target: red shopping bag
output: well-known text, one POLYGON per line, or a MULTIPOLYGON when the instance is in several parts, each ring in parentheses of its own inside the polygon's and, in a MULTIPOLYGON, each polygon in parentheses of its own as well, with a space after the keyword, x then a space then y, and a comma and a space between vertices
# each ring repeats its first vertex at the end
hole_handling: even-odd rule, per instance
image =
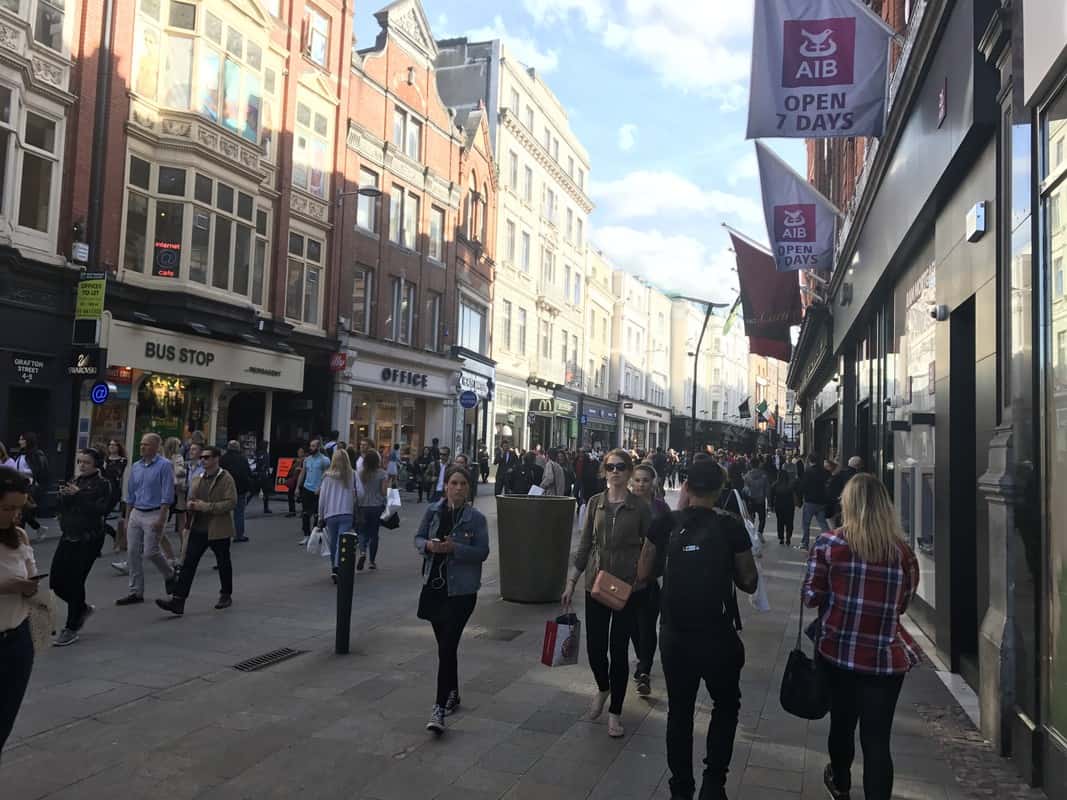
POLYGON ((546 621, 542 657, 542 663, 550 667, 577 664, 580 645, 580 630, 581 624, 576 614, 569 613, 560 616, 553 620, 546 621))

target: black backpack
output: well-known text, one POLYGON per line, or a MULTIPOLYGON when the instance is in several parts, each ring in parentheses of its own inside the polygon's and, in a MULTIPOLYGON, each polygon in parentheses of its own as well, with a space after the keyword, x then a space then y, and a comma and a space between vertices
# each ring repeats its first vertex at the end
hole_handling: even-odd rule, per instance
POLYGON ((662 563, 663 583, 661 611, 665 624, 673 630, 703 632, 727 630, 731 625, 740 632, 741 624, 734 585, 734 553, 727 527, 740 524, 733 516, 719 509, 687 509, 671 513, 675 523, 666 546, 665 558, 662 563))

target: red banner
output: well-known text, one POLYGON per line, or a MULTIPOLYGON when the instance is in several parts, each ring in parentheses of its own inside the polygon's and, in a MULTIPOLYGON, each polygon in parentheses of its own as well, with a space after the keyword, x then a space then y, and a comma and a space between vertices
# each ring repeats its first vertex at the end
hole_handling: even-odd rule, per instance
POLYGON ((791 352, 790 327, 801 323, 802 311, 798 279, 796 272, 778 272, 773 254, 741 234, 729 229, 737 265, 744 325, 750 342, 750 352, 788 362, 791 352))

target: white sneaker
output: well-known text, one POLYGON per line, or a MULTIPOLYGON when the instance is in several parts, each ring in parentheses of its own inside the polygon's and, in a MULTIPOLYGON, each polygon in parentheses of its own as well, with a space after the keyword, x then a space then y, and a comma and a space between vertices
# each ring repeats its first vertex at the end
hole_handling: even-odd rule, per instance
POLYGON ((594 721, 600 718, 611 692, 602 692, 598 690, 594 694, 587 712, 586 717, 586 721, 594 721))
POLYGON ((112 562, 111 567, 121 574, 125 575, 129 574, 128 561, 119 561, 117 562, 112 562))
POLYGON ((426 725, 426 730, 430 731, 439 736, 445 732, 445 712, 443 706, 435 705, 432 711, 430 720, 426 725))
POLYGON ((619 715, 609 713, 608 718, 608 733, 611 738, 622 738, 625 734, 625 730, 621 722, 621 716, 619 715))

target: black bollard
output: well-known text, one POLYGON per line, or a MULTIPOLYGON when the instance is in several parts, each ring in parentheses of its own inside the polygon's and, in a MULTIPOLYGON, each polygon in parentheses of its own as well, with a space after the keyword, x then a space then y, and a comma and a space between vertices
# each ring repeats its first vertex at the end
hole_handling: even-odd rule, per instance
POLYGON ((337 600, 335 654, 348 654, 350 650, 350 626, 354 589, 354 577, 357 554, 357 535, 351 531, 340 535, 338 546, 340 548, 337 581, 337 600))

